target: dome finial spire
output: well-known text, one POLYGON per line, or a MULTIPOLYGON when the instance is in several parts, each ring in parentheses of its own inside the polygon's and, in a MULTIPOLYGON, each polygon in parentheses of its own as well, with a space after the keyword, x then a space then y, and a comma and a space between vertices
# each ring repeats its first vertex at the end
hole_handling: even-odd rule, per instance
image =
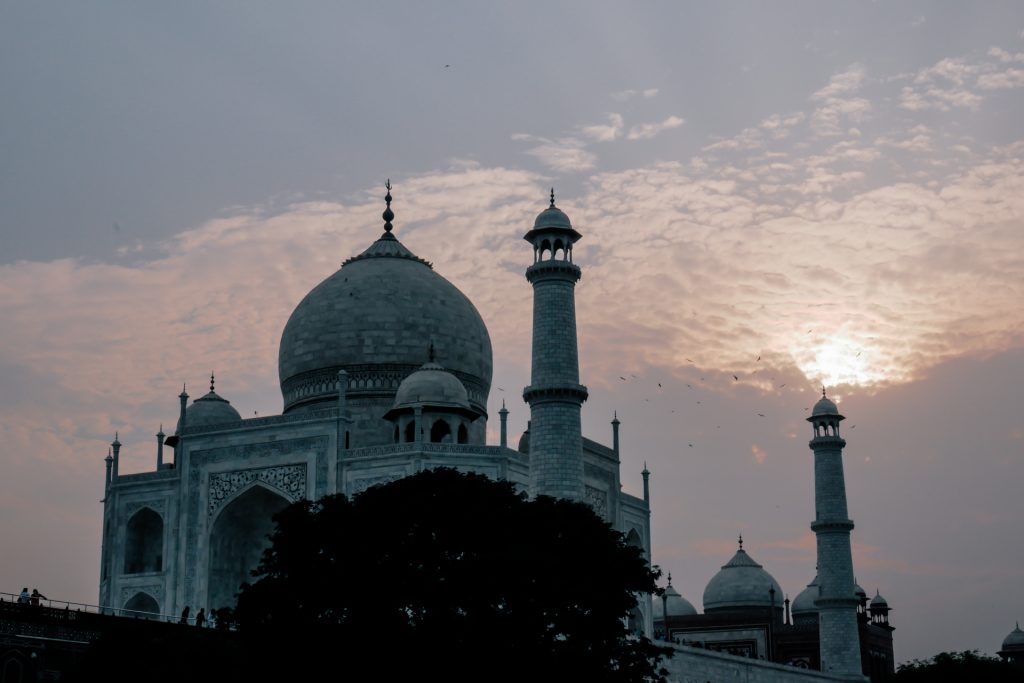
POLYGON ((553 186, 550 191, 550 208, 555 208, 555 192, 553 186))
POLYGON ((390 192, 391 188, 390 179, 388 178, 385 185, 387 192, 385 196, 386 208, 382 215, 385 222, 384 228, 386 233, 390 233, 393 228, 391 221, 396 217, 390 207, 392 197, 390 192))
POLYGON ((435 348, 433 342, 431 342, 428 349, 428 359, 430 363, 435 363, 435 348))
POLYGON ((822 385, 822 397, 825 398, 826 398, 826 390, 824 385, 822 385))
POLYGON ((743 550, 743 541, 742 534, 739 534, 738 540, 739 546, 739 550, 743 550))
POLYGON ((211 371, 210 380, 210 392, 214 392, 215 378, 214 371, 211 371))

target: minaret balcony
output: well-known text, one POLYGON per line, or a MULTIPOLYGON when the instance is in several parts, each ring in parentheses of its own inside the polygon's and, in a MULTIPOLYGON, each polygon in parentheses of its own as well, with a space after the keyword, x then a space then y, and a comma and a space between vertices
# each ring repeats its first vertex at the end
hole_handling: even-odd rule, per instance
POLYGON ((809 447, 812 449, 841 449, 846 446, 846 442, 842 437, 831 435, 821 435, 815 437, 809 441, 809 447))
POLYGON ((819 597, 814 600, 814 605, 819 608, 829 608, 836 607, 843 608, 856 607, 859 603, 859 599, 854 596, 852 597, 819 597))
POLYGON ((548 386, 527 386, 523 391, 524 402, 531 404, 549 401, 558 402, 568 400, 580 404, 586 401, 589 395, 586 386, 578 385, 548 386))
POLYGON ((850 532, 854 527, 854 522, 849 519, 835 519, 831 520, 816 520, 810 524, 811 530, 816 533, 823 532, 850 532))
POLYGON ((554 279, 578 281, 581 277, 582 273, 580 268, 570 261, 558 259, 539 260, 527 268, 526 273, 526 277, 530 283, 547 279, 554 279))

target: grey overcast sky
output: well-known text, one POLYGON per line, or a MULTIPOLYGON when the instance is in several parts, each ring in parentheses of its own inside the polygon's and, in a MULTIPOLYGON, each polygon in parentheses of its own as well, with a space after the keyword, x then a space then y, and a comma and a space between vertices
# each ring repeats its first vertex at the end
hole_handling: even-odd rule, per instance
POLYGON ((622 418, 625 488, 639 494, 643 461, 652 469, 654 560, 698 608, 704 585, 734 551, 736 533, 792 597, 814 576, 812 471, 805 412, 824 381, 847 416, 847 470, 857 578, 893 604, 897 661, 953 649, 994 650, 1024 612, 1023 498, 1024 264, 1024 6, 1017 2, 740 2, 290 3, 186 2, 4 3, 0 10, 0 539, 8 551, 0 568, 0 591, 35 584, 51 597, 89 602, 97 600, 103 459, 115 429, 120 431, 126 471, 151 469, 156 428, 174 424, 179 386, 218 370, 218 389, 245 415, 280 412, 275 356, 283 324, 304 293, 379 234, 383 179, 393 179, 397 236, 473 299, 492 332, 496 365, 491 414, 506 400, 516 435, 528 417, 519 393, 529 377, 530 289, 522 275, 531 255, 520 239, 552 186, 580 232, 578 310, 587 435, 609 442, 612 410, 622 418))

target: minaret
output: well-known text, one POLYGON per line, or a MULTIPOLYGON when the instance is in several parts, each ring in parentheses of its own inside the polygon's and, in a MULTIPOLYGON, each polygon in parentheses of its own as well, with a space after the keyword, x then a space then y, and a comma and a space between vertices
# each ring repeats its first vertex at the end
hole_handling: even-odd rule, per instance
POLYGON ((534 262, 526 271, 527 280, 533 285, 534 293, 531 384, 524 389, 523 396, 531 411, 530 446, 530 489, 532 495, 546 495, 581 501, 584 491, 580 408, 588 395, 587 388, 580 384, 575 311, 574 289, 582 270, 572 262, 572 246, 581 236, 572 226, 566 214, 556 207, 552 188, 550 206, 537 216, 533 228, 523 237, 534 246, 534 262))
POLYGON ((163 448, 165 435, 162 429, 162 423, 156 435, 157 443, 157 470, 163 469, 163 448))
POLYGON ((821 671, 849 677, 854 680, 863 680, 857 618, 858 599, 855 592, 850 536, 854 525, 848 514, 842 458, 842 450, 847 443, 839 436, 839 423, 845 418, 838 411, 836 404, 827 398, 823 387, 822 397, 815 405, 808 420, 813 425, 814 437, 809 443, 814 455, 816 517, 810 528, 816 534, 819 589, 819 596, 815 602, 818 609, 821 671))
POLYGON ((111 479, 112 483, 116 483, 119 476, 119 454, 121 446, 122 445, 118 437, 118 432, 115 432, 115 438, 111 445, 113 455, 111 479))
POLYGON ((503 398, 502 407, 499 411, 500 421, 500 445, 503 449, 507 447, 507 419, 509 412, 506 407, 504 399, 503 398))

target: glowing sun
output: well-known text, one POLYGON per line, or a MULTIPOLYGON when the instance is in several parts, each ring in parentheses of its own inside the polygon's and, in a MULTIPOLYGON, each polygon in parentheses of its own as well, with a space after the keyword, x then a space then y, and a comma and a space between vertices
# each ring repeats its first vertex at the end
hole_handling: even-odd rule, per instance
POLYGON ((803 355, 806 360, 798 364, 806 377, 827 386, 850 385, 868 385, 884 380, 882 373, 872 368, 870 361, 870 351, 845 339, 830 339, 809 349, 803 355))

